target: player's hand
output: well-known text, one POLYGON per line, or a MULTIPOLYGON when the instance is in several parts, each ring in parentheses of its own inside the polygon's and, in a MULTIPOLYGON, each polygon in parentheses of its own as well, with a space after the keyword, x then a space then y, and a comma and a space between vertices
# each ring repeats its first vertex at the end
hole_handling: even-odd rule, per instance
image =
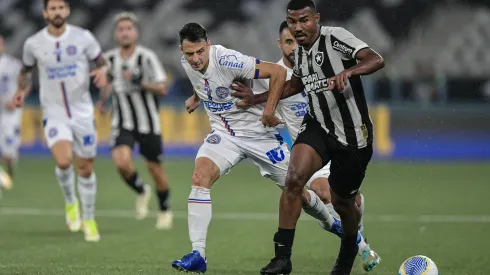
POLYGON ((268 114, 265 112, 264 112, 261 118, 261 121, 265 128, 266 127, 275 127, 280 124, 284 124, 284 121, 283 121, 273 114, 268 114))
POLYGON ((352 72, 348 70, 343 71, 337 75, 328 79, 328 87, 331 91, 332 90, 336 89, 338 92, 343 93, 348 83, 348 79, 352 76, 352 72))
POLYGON ((91 72, 90 75, 90 76, 95 78, 94 79, 93 81, 97 88, 102 89, 106 87, 108 85, 107 68, 104 67, 98 68, 91 72))
POLYGON ((200 99, 194 95, 193 95, 185 101, 185 106, 186 110, 189 114, 195 111, 200 105, 200 99))
POLYGON ((18 90, 12 99, 12 105, 17 108, 23 107, 25 102, 25 91, 21 90, 18 90))
POLYGON ((230 88, 236 92, 231 93, 232 96, 241 99, 241 100, 236 103, 236 106, 240 108, 246 108, 250 107, 254 105, 254 94, 251 88, 245 85, 240 82, 235 81, 230 88))

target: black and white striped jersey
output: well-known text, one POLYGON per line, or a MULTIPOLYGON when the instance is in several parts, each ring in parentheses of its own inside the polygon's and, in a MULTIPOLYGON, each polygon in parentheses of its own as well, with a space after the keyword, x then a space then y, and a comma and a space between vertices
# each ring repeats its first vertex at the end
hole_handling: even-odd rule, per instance
POLYGON ((157 134, 161 133, 160 125, 158 96, 144 90, 141 86, 142 81, 153 83, 164 82, 167 78, 164 68, 161 64, 155 52, 142 46, 138 45, 132 55, 128 60, 124 60, 120 54, 120 47, 107 51, 104 55, 111 64, 111 70, 113 90, 113 96, 112 127, 146 134, 150 133, 157 134))
POLYGON ((309 99, 308 113, 321 124, 322 128, 344 145, 360 148, 365 147, 373 141, 373 125, 370 119, 366 100, 360 76, 352 76, 344 92, 332 91, 328 89, 328 79, 357 64, 355 56, 360 49, 368 48, 368 45, 343 28, 337 27, 327 27, 323 26, 320 35, 309 50, 298 45, 295 55, 294 75, 302 80, 309 99))

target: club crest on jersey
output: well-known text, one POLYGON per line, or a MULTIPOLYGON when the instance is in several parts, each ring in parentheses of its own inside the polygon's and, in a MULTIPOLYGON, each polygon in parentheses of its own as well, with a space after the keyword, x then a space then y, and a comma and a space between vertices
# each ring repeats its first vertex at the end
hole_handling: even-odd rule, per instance
POLYGON ((229 93, 230 93, 228 88, 220 86, 216 88, 216 94, 219 99, 224 99, 228 97, 229 93))
POLYGON ((219 135, 215 134, 214 134, 210 136, 206 139, 207 144, 208 143, 213 144, 219 144, 221 141, 221 137, 219 135))
POLYGON ((52 128, 50 129, 49 129, 48 133, 48 137, 51 138, 55 137, 58 133, 57 129, 56 128, 52 128))
POLYGON ((317 52, 316 54, 315 52, 314 59, 315 63, 317 66, 321 66, 323 64, 324 58, 324 53, 322 52, 317 52))
POLYGON ((77 54, 77 47, 74 45, 70 45, 66 48, 66 52, 68 56, 73 56, 77 54))

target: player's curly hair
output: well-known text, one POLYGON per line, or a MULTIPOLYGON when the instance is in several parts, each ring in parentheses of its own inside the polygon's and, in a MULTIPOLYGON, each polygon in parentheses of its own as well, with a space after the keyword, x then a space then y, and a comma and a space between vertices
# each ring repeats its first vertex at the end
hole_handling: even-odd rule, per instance
MULTIPOLYGON (((45 9, 46 9, 50 0, 43 0, 44 8, 45 9)), ((64 1, 68 6, 70 4, 68 0, 64 0, 64 1)))

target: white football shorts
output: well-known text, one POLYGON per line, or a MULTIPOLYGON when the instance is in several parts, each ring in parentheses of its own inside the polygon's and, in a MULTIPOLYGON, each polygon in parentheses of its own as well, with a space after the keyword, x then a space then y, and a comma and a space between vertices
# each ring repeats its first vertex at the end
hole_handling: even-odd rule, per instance
POLYGON ((73 147, 74 152, 78 157, 86 159, 93 158, 96 156, 97 148, 97 136, 94 118, 74 119, 67 121, 57 120, 54 118, 48 118, 44 120, 44 132, 48 147, 51 148, 53 145, 62 140, 71 142, 73 147))
POLYGON ((284 142, 279 134, 276 135, 272 134, 253 138, 249 137, 242 137, 232 136, 227 133, 215 130, 206 137, 197 154, 196 159, 203 157, 209 158, 217 165, 220 170, 221 175, 227 174, 232 168, 241 161, 247 158, 256 166, 258 167, 262 176, 271 179, 280 186, 284 186, 288 168, 290 153, 285 142, 284 142))
POLYGON ((0 110, 0 151, 2 156, 9 157, 16 159, 18 158, 18 150, 21 143, 21 138, 20 134, 22 113, 22 109, 17 109, 13 111, 0 110))

